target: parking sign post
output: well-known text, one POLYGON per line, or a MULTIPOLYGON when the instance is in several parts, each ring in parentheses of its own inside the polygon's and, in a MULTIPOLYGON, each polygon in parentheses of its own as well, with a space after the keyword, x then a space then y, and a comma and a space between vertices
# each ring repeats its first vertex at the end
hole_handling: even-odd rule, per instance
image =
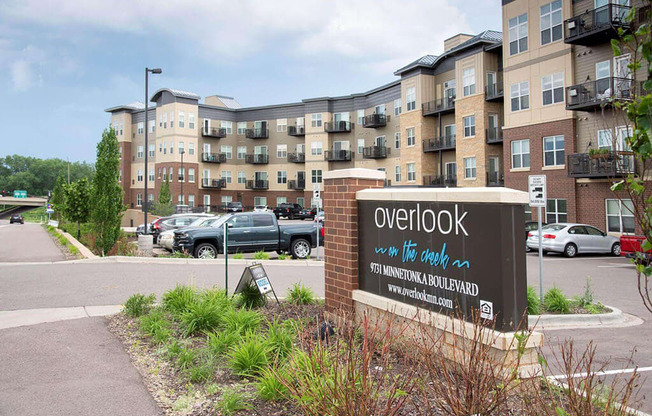
POLYGON ((539 275, 540 297, 541 304, 543 302, 543 258, 542 241, 543 237, 542 230, 542 207, 544 207, 546 203, 547 198, 546 175, 531 175, 528 177, 529 199, 529 207, 538 207, 538 229, 539 237, 538 235, 539 243, 539 275))
POLYGON ((224 237, 223 246, 225 258, 225 290, 227 297, 228 295, 228 221, 224 221, 224 232, 223 230, 224 237))

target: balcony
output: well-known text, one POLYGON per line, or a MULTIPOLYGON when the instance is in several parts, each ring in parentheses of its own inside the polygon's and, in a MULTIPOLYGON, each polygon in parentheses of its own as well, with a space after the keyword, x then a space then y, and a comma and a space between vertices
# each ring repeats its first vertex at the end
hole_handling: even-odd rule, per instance
POLYGON ((352 128, 352 123, 345 121, 340 121, 336 122, 326 122, 324 125, 324 130, 329 133, 336 133, 351 132, 352 128))
POLYGON ((305 136, 305 126, 288 126, 287 131, 289 136, 305 136))
POLYGON ((440 175, 429 175, 423 177, 423 185, 430 187, 456 187, 457 183, 457 179, 456 176, 440 175))
POLYGON ((226 179, 216 179, 202 178, 202 188, 222 189, 226 188, 226 179))
POLYGON ((613 3, 590 10, 566 20, 564 23, 565 32, 564 42, 568 44, 572 44, 589 46, 604 43, 608 43, 612 38, 616 38, 618 33, 619 28, 629 31, 630 25, 625 19, 632 7, 613 3))
POLYGON ((305 163, 305 153, 291 153, 287 155, 287 161, 290 163, 305 163))
POLYGON ((589 111, 599 108, 601 105, 606 104, 613 100, 631 99, 633 95, 633 81, 628 78, 624 78, 608 77, 571 86, 566 88, 566 110, 589 111))
POLYGON ((202 153, 202 162, 211 163, 225 163, 227 159, 225 153, 202 153))
POLYGON ((567 156, 567 162, 568 176, 576 178, 616 178, 625 176, 636 172, 635 159, 633 155, 628 154, 620 154, 612 151, 607 154, 590 156, 588 153, 572 154, 567 156))
POLYGON ((452 97, 440 99, 432 101, 422 104, 422 115, 425 116, 435 115, 448 113, 454 111, 455 107, 455 96, 452 97))
POLYGON ((268 164, 269 162, 269 155, 267 154, 249 154, 245 155, 245 163, 250 164, 268 164))
POLYGON ((391 184, 391 180, 385 179, 384 182, 384 187, 389 187, 393 186, 391 184))
POLYGON ((363 159, 383 159, 387 157, 391 152, 391 148, 380 146, 371 146, 363 148, 363 159))
POLYGON ((500 128, 489 128, 491 129, 486 129, 485 133, 486 135, 486 143, 489 144, 499 144, 503 143, 503 136, 502 129, 500 128))
POLYGON ((204 128, 202 131, 202 136, 207 137, 219 138, 223 138, 226 137, 226 128, 204 128))
POLYGON ((259 139, 268 138, 269 136, 269 130, 266 128, 256 128, 252 129, 246 129, 245 134, 246 138, 253 139, 259 139))
POLYGON ((347 161, 351 161, 353 157, 353 153, 349 150, 329 150, 324 152, 324 160, 332 162, 347 161))
POLYGON ((293 190, 304 190, 305 188, 305 180, 289 180, 287 186, 288 184, 288 189, 293 190))
POLYGON ((426 139, 422 141, 423 153, 449 150, 455 150, 456 144, 456 138, 455 134, 450 136, 447 136, 430 139, 426 139))
POLYGON ((385 127, 387 123, 390 119, 390 116, 386 116, 385 114, 372 114, 364 117, 363 122, 363 128, 374 128, 385 127))
POLYGON ((246 183, 246 189, 261 190, 265 190, 269 188, 269 181, 267 180, 248 180, 246 183))
POLYGON ((485 101, 502 101, 504 97, 503 82, 498 82, 485 86, 485 101))
POLYGON ((487 181, 487 186, 490 187, 503 187, 504 185, 504 174, 501 172, 488 172, 486 173, 487 181))

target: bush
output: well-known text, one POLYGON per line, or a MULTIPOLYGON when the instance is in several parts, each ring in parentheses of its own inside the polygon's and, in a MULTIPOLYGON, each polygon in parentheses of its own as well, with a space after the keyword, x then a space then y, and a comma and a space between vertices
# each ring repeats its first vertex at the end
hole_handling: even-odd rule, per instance
POLYGON ((181 322, 186 336, 206 331, 211 331, 219 326, 222 311, 216 302, 205 301, 193 302, 186 307, 185 311, 181 313, 181 322))
POLYGON ((169 338, 170 332, 169 333, 170 324, 169 320, 165 316, 163 312, 159 309, 152 309, 148 314, 141 317, 140 320, 140 328, 141 332, 148 336, 153 337, 156 342, 159 343, 165 342, 169 338))
POLYGON ((176 357, 176 364, 179 369, 184 370, 188 370, 194 367, 197 358, 197 354, 195 350, 190 347, 184 347, 182 346, 179 351, 176 357))
POLYGON ((249 405, 244 402, 245 398, 244 394, 234 389, 224 391, 220 402, 216 404, 216 410, 220 411, 222 415, 229 416, 240 410, 246 410, 250 409, 250 405, 249 405))
POLYGON ((260 314, 253 310, 244 309, 234 310, 233 309, 226 312, 222 317, 222 326, 226 333, 227 332, 242 335, 248 333, 258 331, 262 319, 260 314))
POLYGON ((173 258, 193 258, 193 257, 189 252, 185 251, 175 251, 168 256, 166 257, 173 258))
POLYGON ((256 253, 255 251, 254 258, 256 260, 269 260, 270 257, 269 254, 263 251, 257 251, 256 253))
POLYGON ((565 295, 562 290, 555 286, 547 292, 544 296, 544 306, 548 311, 552 312, 556 312, 564 314, 570 312, 570 303, 565 295))
POLYGON ((214 288, 204 290, 200 295, 200 300, 215 303, 219 307, 224 309, 233 307, 231 299, 228 295, 224 289, 214 288))
POLYGON ((284 253, 280 254, 278 256, 279 261, 280 260, 285 260, 289 258, 290 258, 290 256, 284 253))
POLYGON ((300 283, 297 283, 292 285, 292 286, 288 292, 288 300, 292 303, 299 305, 311 304, 315 302, 315 295, 312 289, 304 286, 300 283))
POLYGON ((528 286, 527 289, 527 311, 528 315, 539 315, 540 311, 540 303, 539 298, 534 287, 528 286))
POLYGON ((149 312, 153 305, 156 300, 156 297, 153 293, 148 296, 142 295, 144 294, 137 293, 128 298, 129 299, 125 302, 124 309, 127 316, 134 318, 139 317, 149 312))
POLYGON ((206 346, 209 353, 216 357, 220 356, 226 353, 240 340, 240 336, 238 333, 227 331, 217 331, 219 332, 208 333, 207 335, 206 346))
POLYGON ((258 335, 254 333, 249 333, 243 338, 242 342, 234 347, 229 355, 230 359, 230 367, 239 375, 245 377, 255 376, 261 374, 268 364, 268 348, 262 338, 258 335))
POLYGON ((203 359, 197 364, 193 366, 188 369, 188 376, 191 382, 197 383, 201 382, 202 383, 209 381, 213 378, 214 370, 213 363, 209 357, 203 359))
POLYGON ((244 258, 243 253, 240 253, 238 252, 233 255, 233 259, 242 259, 244 258))
POLYGON ((273 354, 276 360, 284 359, 292 352, 294 339, 293 332, 278 321, 274 320, 269 325, 266 342, 272 354, 273 354))
POLYGON ((183 285, 177 285, 175 288, 165 293, 162 298, 162 303, 165 309, 177 315, 179 315, 187 309, 195 300, 195 291, 192 287, 183 285))
POLYGON ((256 308, 265 305, 265 300, 255 285, 251 284, 244 288, 236 299, 236 307, 241 308, 256 308))
POLYGON ((286 369, 274 371, 272 371, 268 368, 263 370, 256 383, 256 387, 258 394, 262 399, 270 401, 277 401, 287 397, 288 390, 283 383, 282 380, 292 379, 286 369))

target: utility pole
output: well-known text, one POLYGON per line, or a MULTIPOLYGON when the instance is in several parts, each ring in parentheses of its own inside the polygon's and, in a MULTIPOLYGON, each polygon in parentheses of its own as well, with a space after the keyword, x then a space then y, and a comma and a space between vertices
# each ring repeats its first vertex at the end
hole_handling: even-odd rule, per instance
POLYGON ((149 174, 148 167, 148 155, 149 151, 148 144, 148 132, 149 128, 148 124, 148 104, 149 100, 148 93, 148 76, 150 72, 153 74, 161 74, 162 72, 161 68, 156 68, 150 69, 146 67, 145 70, 145 146, 144 144, 145 152, 145 158, 144 162, 145 166, 144 171, 145 171, 144 186, 144 198, 145 202, 143 205, 145 234, 149 234, 149 230, 147 227, 147 215, 149 202, 148 195, 148 178, 149 174))

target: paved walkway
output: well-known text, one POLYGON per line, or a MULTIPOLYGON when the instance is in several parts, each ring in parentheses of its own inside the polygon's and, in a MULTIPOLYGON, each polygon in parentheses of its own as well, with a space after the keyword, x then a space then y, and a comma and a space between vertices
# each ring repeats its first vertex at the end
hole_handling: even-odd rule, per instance
POLYGON ((32 223, 18 224, 9 224, 10 221, 0 220, 0 262, 46 261, 58 261, 65 260, 65 256, 56 245, 46 231, 41 225, 32 223))

